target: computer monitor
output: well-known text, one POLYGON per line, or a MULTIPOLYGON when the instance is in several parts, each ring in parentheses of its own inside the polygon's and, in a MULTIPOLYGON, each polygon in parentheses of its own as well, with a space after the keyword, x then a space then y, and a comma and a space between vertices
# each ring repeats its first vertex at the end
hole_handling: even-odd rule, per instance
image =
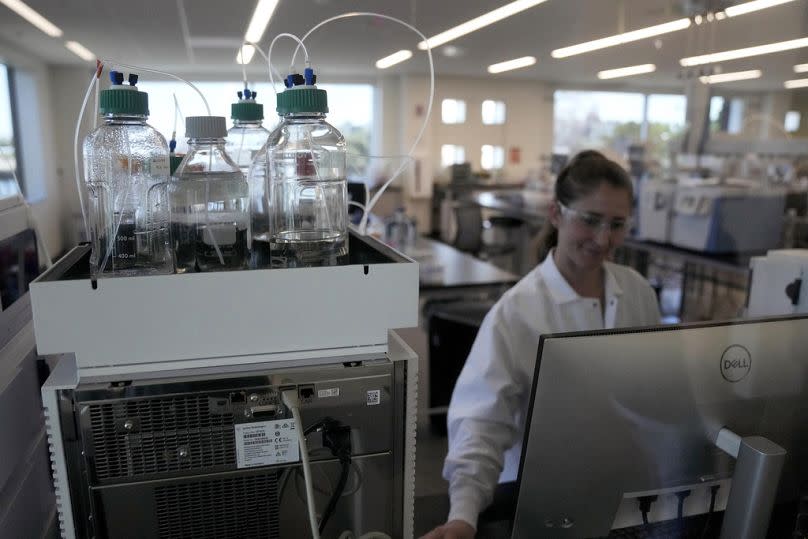
MULTIPOLYGON (((777 503, 794 502, 808 482, 808 317, 802 316, 547 335, 540 339, 519 473, 519 490, 512 537, 600 537, 608 535, 624 497, 633 493, 682 489, 730 478, 738 471, 729 495, 728 507, 735 501, 742 503, 740 474, 741 464, 715 445, 728 429, 741 437, 762 436, 787 451, 778 480, 770 490, 777 503)), ((764 480, 752 473, 752 484, 764 480)), ((726 528, 729 508, 723 522, 726 528)))

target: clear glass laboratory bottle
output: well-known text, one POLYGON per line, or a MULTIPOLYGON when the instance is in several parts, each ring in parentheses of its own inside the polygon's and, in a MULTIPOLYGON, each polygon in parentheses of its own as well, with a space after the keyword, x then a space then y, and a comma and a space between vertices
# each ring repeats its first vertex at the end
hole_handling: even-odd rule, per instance
POLYGON ((169 188, 169 199, 171 211, 171 228, 177 273, 197 271, 205 272, 246 269, 249 256, 249 188, 243 174, 225 151, 226 126, 224 117, 203 116, 186 118, 186 134, 189 138, 188 152, 176 171, 169 188))
MULTIPOLYGON (((339 131, 325 121, 327 106, 327 95, 324 90, 316 88, 312 71, 307 69, 305 78, 298 75, 287 78, 287 89, 277 96, 277 110, 282 119, 281 124, 272 132, 268 141, 265 170, 268 174, 271 206, 270 235, 271 262, 273 267, 294 267, 329 266, 348 263, 348 225, 346 167, 346 143, 339 131)), ((260 153, 254 167, 255 173, 259 168, 260 153)))
POLYGON ((112 86, 100 92, 99 111, 103 118, 103 124, 86 136, 83 145, 83 155, 85 178, 88 195, 92 253, 89 261, 92 278, 173 273, 173 266, 169 245, 168 210, 165 201, 165 189, 169 174, 168 146, 163 136, 146 122, 148 114, 148 94, 136 90, 137 75, 130 74, 127 85, 123 85, 123 73, 110 71, 112 86))
MULTIPOLYGON (((265 145, 270 133, 262 126, 263 116, 263 105, 255 102, 256 93, 246 88, 242 91, 237 93, 239 101, 231 105, 231 117, 234 123, 232 128, 228 131, 226 149, 227 153, 239 167, 247 179, 251 180, 249 170, 254 158, 265 145)), ((251 232, 254 243, 257 236, 261 238, 268 247, 269 217, 268 192, 264 181, 248 181, 250 190, 250 200, 251 232)), ((257 257, 257 252, 253 248, 253 258, 257 257)), ((257 266, 254 258, 252 266, 257 266)))

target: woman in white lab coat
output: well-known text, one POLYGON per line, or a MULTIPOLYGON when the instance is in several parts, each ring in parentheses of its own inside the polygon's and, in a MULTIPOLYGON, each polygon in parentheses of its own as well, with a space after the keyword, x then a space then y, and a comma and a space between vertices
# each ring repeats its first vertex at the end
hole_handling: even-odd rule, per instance
POLYGON ((633 270, 607 261, 614 249, 621 244, 629 226, 633 197, 631 180, 622 167, 597 152, 587 151, 576 156, 559 175, 542 242, 544 260, 501 298, 484 319, 454 391, 448 413, 449 449, 442 474, 448 481, 451 507, 447 523, 431 531, 423 539, 462 539, 475 537, 478 514, 490 504, 497 484, 516 480, 540 334, 659 324, 660 317, 655 294, 646 279, 633 270))

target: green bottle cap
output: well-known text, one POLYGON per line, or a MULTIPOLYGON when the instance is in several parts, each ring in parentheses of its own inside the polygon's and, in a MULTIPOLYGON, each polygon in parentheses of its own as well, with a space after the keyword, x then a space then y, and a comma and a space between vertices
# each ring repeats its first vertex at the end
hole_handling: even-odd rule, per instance
POLYGON ((233 120, 246 121, 256 121, 263 120, 264 116, 263 111, 263 105, 252 101, 239 101, 241 102, 231 104, 231 117, 233 120))
POLYGON ((109 114, 132 115, 148 115, 148 93, 139 91, 133 86, 116 85, 109 89, 100 91, 99 106, 99 112, 104 115, 109 114))
POLYGON ((293 88, 288 88, 277 95, 277 104, 276 111, 281 115, 292 113, 328 113, 327 94, 325 90, 309 87, 295 87, 293 88))

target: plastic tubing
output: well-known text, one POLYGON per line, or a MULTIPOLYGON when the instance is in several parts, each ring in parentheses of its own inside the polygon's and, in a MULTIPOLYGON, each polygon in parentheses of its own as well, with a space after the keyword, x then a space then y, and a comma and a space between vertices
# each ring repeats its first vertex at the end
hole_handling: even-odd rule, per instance
MULTIPOLYGON (((287 37, 296 41, 298 44, 295 50, 292 61, 290 64, 290 72, 294 65, 294 59, 296 56, 298 49, 302 47, 304 52, 305 60, 307 66, 310 64, 308 51, 303 42, 303 40, 294 34, 286 33, 280 33, 271 42, 266 56, 269 69, 270 82, 274 92, 277 94, 277 92, 271 67, 271 62, 272 50, 277 40, 283 37, 287 37)), ((321 26, 324 23, 320 23, 321 26)))
POLYGON ((83 193, 84 191, 81 181, 79 165, 78 145, 81 122, 95 81, 100 76, 101 70, 103 66, 99 66, 93 74, 86 91, 77 120, 74 135, 74 172, 78 193, 85 232, 85 236, 88 241, 91 241, 89 226, 83 193))
MULTIPOLYGON (((306 40, 314 31, 331 22, 342 19, 364 16, 381 18, 398 23, 415 32, 427 45, 427 52, 430 70, 430 87, 429 102, 423 123, 416 137, 407 154, 411 158, 424 133, 430 119, 434 96, 434 66, 432 52, 425 35, 412 25, 392 16, 371 12, 350 12, 326 19, 313 27, 303 36, 300 43, 293 54, 291 65, 293 65, 299 48, 303 47, 308 63, 308 54, 302 42, 306 40)), ((366 234, 368 216, 386 189, 403 171, 408 161, 404 161, 371 199, 368 204, 359 226, 359 230, 362 235, 366 234)))
MULTIPOLYGON (((244 40, 242 44, 242 49, 244 45, 250 45, 254 47, 256 51, 260 54, 267 63, 268 67, 268 71, 271 81, 272 74, 273 74, 280 79, 284 79, 277 70, 277 69, 273 67, 269 61, 269 57, 256 43, 244 40)), ((246 83, 246 66, 243 69, 243 75, 246 83)), ((273 84, 273 90, 277 95, 277 92, 275 88, 273 84)))
POLYGON ((171 73, 150 68, 127 64, 111 59, 104 60, 101 60, 102 63, 121 67, 128 69, 133 69, 141 71, 144 71, 169 77, 173 78, 190 86, 199 96, 203 102, 208 116, 211 116, 211 110, 206 99, 202 93, 194 84, 187 80, 171 73))

